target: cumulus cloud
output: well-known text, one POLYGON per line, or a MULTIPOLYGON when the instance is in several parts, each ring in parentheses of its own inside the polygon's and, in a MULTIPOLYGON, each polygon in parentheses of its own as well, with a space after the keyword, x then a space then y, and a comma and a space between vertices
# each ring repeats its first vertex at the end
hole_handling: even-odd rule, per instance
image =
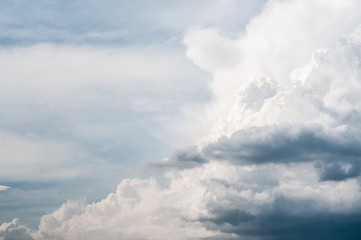
POLYGON ((334 239, 357 238, 361 233, 361 182, 360 173, 361 141, 360 137, 361 89, 361 28, 353 30, 361 21, 357 1, 294 1, 270 1, 261 15, 253 19, 239 39, 230 39, 213 30, 195 29, 189 31, 184 40, 188 48, 187 55, 199 66, 213 75, 214 79, 212 86, 216 97, 213 114, 219 119, 211 133, 196 146, 176 150, 167 160, 152 163, 153 166, 165 169, 169 184, 163 187, 153 179, 125 179, 118 186, 116 191, 97 203, 73 202, 69 201, 57 210, 42 217, 38 231, 34 232, 14 222, 3 224, 1 233, 5 236, 13 229, 26 229, 26 233, 34 239, 233 239, 334 239), (237 85, 236 101, 231 105, 229 94, 235 90, 237 85), (200 44, 210 35, 213 40, 204 45, 200 44))
MULTIPOLYGON (((293 85, 289 77, 292 71, 307 64, 312 53, 318 48, 333 48, 341 38, 349 34, 361 23, 361 16, 357 10, 359 6, 359 1, 349 1, 345 2, 337 1, 328 2, 323 0, 313 1, 268 1, 262 13, 252 19, 243 31, 236 37, 229 37, 220 31, 209 28, 196 29, 185 36, 185 42, 190 59, 201 68, 212 73, 214 81, 209 85, 216 98, 207 109, 199 127, 206 127, 213 126, 215 119, 227 114, 229 109, 234 104, 234 91, 247 82, 255 76, 262 76, 273 79, 282 87, 288 88, 293 85), (200 39, 208 37, 212 38, 202 44, 200 39), (225 38, 224 44, 213 43, 225 38), (225 56, 223 52, 233 53, 225 56), (210 71, 208 66, 214 66, 210 71), (222 59, 221 64, 217 59, 222 59), (200 59, 206 59, 200 63, 200 59), (229 67, 227 63, 233 63, 229 67), (237 58, 233 56, 237 53, 237 58)), ((302 111, 303 109, 293 110, 304 118, 309 118, 302 111)), ((307 108, 307 105, 301 105, 297 107, 307 108)), ((214 136, 219 137, 219 131, 214 136)), ((295 114, 291 112, 287 115, 295 114)), ((268 117, 271 121, 273 118, 268 117)), ((230 135, 234 130, 229 132, 230 135)))
POLYGON ((17 239, 26 240, 33 240, 32 235, 32 231, 25 225, 21 224, 19 219, 15 218, 11 222, 7 223, 3 223, 0 227, 0 239, 3 240, 13 240, 17 239))
MULTIPOLYGON (((324 231, 346 230, 346 224, 358 225, 359 221, 357 213, 360 209, 359 202, 361 197, 359 184, 354 179, 340 182, 318 182, 317 172, 311 164, 292 164, 286 165, 268 164, 261 167, 251 166, 238 166, 214 162, 208 164, 203 168, 195 168, 183 171, 177 176, 170 176, 172 182, 168 188, 162 188, 153 180, 126 179, 118 186, 117 191, 98 203, 86 204, 79 202, 68 202, 56 211, 42 218, 38 232, 33 235, 34 239, 117 239, 121 238, 132 239, 233 239, 252 237, 272 237, 289 236, 290 240, 295 237, 319 234, 323 237, 322 232, 315 227, 307 228, 310 224, 316 226, 323 226, 324 231), (337 225, 337 229, 332 228, 326 225, 333 222, 337 225), (302 232, 308 228, 308 233, 302 232)), ((345 233, 350 237, 359 232, 358 228, 352 228, 345 233)))

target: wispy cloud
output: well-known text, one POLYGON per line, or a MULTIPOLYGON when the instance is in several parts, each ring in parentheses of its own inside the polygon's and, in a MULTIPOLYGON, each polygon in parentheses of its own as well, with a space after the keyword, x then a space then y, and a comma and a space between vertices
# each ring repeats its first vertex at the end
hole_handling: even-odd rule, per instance
POLYGON ((0 185, 0 191, 3 191, 9 189, 10 187, 2 185, 0 185))

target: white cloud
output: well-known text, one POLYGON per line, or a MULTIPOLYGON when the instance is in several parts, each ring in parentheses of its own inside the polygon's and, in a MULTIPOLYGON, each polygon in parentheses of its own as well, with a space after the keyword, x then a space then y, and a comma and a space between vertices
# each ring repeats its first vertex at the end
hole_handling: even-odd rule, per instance
POLYGON ((0 227, 0 239, 3 240, 19 239, 24 240, 31 240, 33 239, 31 235, 32 231, 25 225, 21 224, 19 219, 15 218, 11 222, 7 223, 3 223, 0 227))
POLYGON ((276 80, 281 87, 291 88, 293 84, 289 77, 292 71, 307 64, 313 51, 319 48, 326 48, 335 46, 339 39, 351 33, 361 23, 361 16, 357 10, 360 6, 358 1, 316 1, 293 1, 269 1, 262 13, 258 16, 254 17, 246 27, 246 31, 241 33, 239 37, 231 39, 221 34, 219 30, 211 29, 195 29, 191 31, 184 37, 188 52, 187 56, 196 64, 213 74, 213 80, 211 84, 211 89, 215 96, 215 100, 205 112, 205 116, 200 125, 209 128, 220 115, 226 115, 235 99, 233 91, 256 76, 263 76, 276 80), (227 52, 233 54, 227 54, 228 58, 222 55, 227 52), (234 65, 238 67, 228 67, 234 65))
POLYGON ((170 189, 161 189, 153 179, 148 180, 126 179, 119 184, 116 192, 109 194, 107 198, 97 203, 85 205, 69 202, 53 213, 45 216, 41 219, 38 235, 40 239, 79 239, 83 238, 90 239, 120 239, 118 238, 130 239, 196 239, 214 235, 214 232, 206 230, 200 223, 184 221, 188 219, 196 218, 201 206, 193 205, 193 203, 200 203, 199 199, 202 195, 202 189, 190 188, 186 183, 182 182, 182 186, 174 186, 170 189))
POLYGON ((283 165, 271 164, 260 166, 235 166, 227 164, 213 162, 202 168, 195 168, 183 171, 177 176, 171 176, 171 185, 167 188, 160 188, 154 180, 125 179, 121 182, 116 191, 100 202, 86 205, 81 202, 68 202, 53 213, 43 216, 37 233, 33 234, 34 239, 117 239, 121 238, 132 239, 206 239, 210 237, 221 239, 239 238, 233 232, 247 236, 247 224, 253 225, 255 229, 263 230, 254 219, 262 218, 263 214, 269 214, 276 217, 279 211, 278 206, 279 201, 284 202, 283 210, 288 215, 300 216, 305 219, 322 214, 349 214, 360 209, 359 202, 361 198, 360 187, 356 180, 350 180, 339 182, 318 182, 317 171, 311 164, 295 164, 283 165), (229 227, 236 228, 230 231, 229 227))
POLYGON ((3 191, 9 189, 10 187, 2 185, 0 185, 0 191, 3 191))
POLYGON ((209 72, 214 73, 222 69, 233 68, 238 65, 242 57, 236 41, 232 41, 232 40, 226 37, 220 35, 218 31, 214 29, 203 29, 197 28, 195 29, 190 29, 186 34, 183 41, 187 47, 186 56, 192 60, 196 64, 204 70, 209 72))
POLYGON ((319 49, 314 51, 310 63, 303 67, 290 72, 290 78, 289 83, 294 82, 290 87, 286 87, 275 80, 270 78, 258 77, 252 78, 243 84, 237 94, 237 99, 231 108, 229 113, 218 122, 214 127, 210 135, 210 139, 215 139, 223 134, 227 136, 240 129, 245 129, 256 126, 267 126, 275 124, 289 123, 304 124, 320 124, 328 129, 346 126, 355 130, 359 131, 357 122, 360 102, 359 92, 361 87, 359 77, 361 73, 357 62, 360 55, 358 49, 361 43, 349 37, 341 41, 335 46, 329 49, 319 49))

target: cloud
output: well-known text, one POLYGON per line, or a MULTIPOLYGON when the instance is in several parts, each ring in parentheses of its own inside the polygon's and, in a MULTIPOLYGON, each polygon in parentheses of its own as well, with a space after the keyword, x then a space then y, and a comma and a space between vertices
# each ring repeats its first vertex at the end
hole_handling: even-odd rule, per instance
POLYGON ((199 66, 213 75, 214 79, 211 85, 215 95, 215 103, 208 114, 213 122, 219 119, 211 133, 196 146, 176 150, 166 161, 153 163, 157 167, 174 170, 165 174, 169 184, 162 184, 152 179, 125 179, 118 185, 117 190, 99 202, 89 203, 69 201, 57 210, 42 217, 38 231, 31 235, 35 239, 238 239, 334 239, 355 238, 360 234, 361 194, 360 160, 361 152, 360 125, 361 57, 360 28, 351 33, 361 21, 358 1, 327 1, 270 1, 262 13, 252 20, 238 39, 233 39, 220 35, 219 31, 207 29, 194 29, 187 32, 184 41, 188 48, 188 56, 199 66), (236 102, 231 94, 237 89, 236 102), (211 35, 212 41, 205 43, 211 35))
POLYGON ((325 164, 325 163, 321 164, 321 180, 325 181, 330 180, 334 180, 338 181, 343 180, 348 178, 352 178, 356 177, 360 175, 360 163, 358 158, 356 158, 351 164, 346 161, 342 161, 333 163, 329 163, 325 164))
POLYGON ((188 46, 186 54, 188 58, 192 59, 193 62, 203 69, 212 73, 220 69, 225 68, 230 68, 234 67, 239 63, 240 59, 240 54, 235 41, 220 35, 217 30, 213 29, 190 29, 185 36, 183 42, 188 46))
POLYGON ((340 132, 337 136, 331 136, 324 131, 321 127, 305 127, 299 126, 285 125, 282 126, 255 127, 233 133, 231 137, 226 137, 220 138, 217 142, 209 144, 202 149, 202 153, 209 159, 213 159, 230 161, 234 164, 238 164, 242 165, 247 164, 280 163, 300 162, 304 161, 317 163, 322 170, 321 180, 342 180, 352 177, 357 177, 360 173, 361 144, 358 137, 349 131, 340 132))
POLYGON ((4 191, 10 188, 10 187, 2 185, 0 185, 0 191, 4 191))
POLYGON ((107 198, 97 203, 85 204, 81 202, 68 202, 54 212, 42 217, 38 232, 33 235, 34 239, 77 239, 81 238, 94 239, 164 239, 168 238, 181 239, 207 239, 212 237, 216 239, 264 238, 272 236, 277 238, 286 236, 292 239, 316 235, 323 237, 328 236, 319 231, 316 227, 308 227, 311 223, 335 234, 335 239, 344 236, 353 236, 360 231, 356 227, 358 223, 357 213, 360 209, 359 202, 361 198, 360 187, 357 181, 351 180, 336 182, 318 182, 317 171, 312 164, 297 164, 283 165, 271 164, 260 166, 238 166, 214 162, 208 164, 203 168, 195 168, 182 171, 178 176, 171 176, 171 182, 168 188, 162 188, 152 179, 145 180, 131 179, 123 180, 119 185, 116 192, 109 194, 107 198), (336 228, 328 229, 327 223, 337 224, 336 228), (340 236, 337 230, 346 232, 340 236), (345 228, 348 223, 351 228, 345 228))
POLYGON ((195 146, 173 152, 170 158, 160 162, 154 162, 149 166, 166 169, 181 169, 197 167, 205 164, 210 161, 227 161, 232 164, 241 165, 275 163, 280 164, 284 163, 313 162, 320 170, 320 180, 336 180, 338 181, 356 177, 360 174, 361 144, 358 137, 352 132, 348 130, 340 130, 332 135, 319 125, 310 126, 294 125, 275 125, 277 126, 254 127, 237 131, 229 137, 221 137, 216 142, 207 144, 200 150, 195 146))
MULTIPOLYGON (((352 214, 345 216, 342 214, 323 214, 304 217, 296 216, 283 215, 278 212, 277 213, 254 217, 255 216, 247 216, 236 220, 241 223, 235 226, 231 224, 223 227, 223 231, 228 232, 236 232, 240 237, 237 239, 266 239, 271 238, 280 239, 280 234, 283 238, 292 239, 314 238, 321 239, 342 239, 346 238, 355 239, 359 236, 360 232, 359 228, 360 222, 360 214, 352 214), (242 222, 242 219, 248 219, 246 218, 253 219, 246 222, 242 222)), ((210 229, 213 225, 218 223, 213 222, 209 224, 210 229)), ((280 201, 280 204, 287 204, 287 202, 280 201)), ((298 203, 296 207, 300 207, 298 203)))
POLYGON ((199 166, 208 162, 208 161, 199 151, 197 146, 192 146, 187 148, 176 150, 175 150, 169 158, 162 161, 158 161, 150 163, 149 167, 153 168, 168 169, 182 169, 193 168, 199 166))
POLYGON ((0 227, 0 239, 3 240, 11 240, 15 239, 28 240, 33 240, 32 235, 31 237, 32 231, 26 226, 21 224, 19 219, 15 218, 11 222, 7 223, 3 223, 0 227))
POLYGON ((187 188, 182 191, 181 186, 173 186, 181 191, 173 191, 176 189, 161 189, 153 179, 146 180, 125 179, 118 187, 116 192, 109 194, 107 198, 97 203, 87 205, 77 204, 69 202, 53 213, 43 217, 39 226, 38 239, 77 239, 81 238, 92 239, 117 239, 121 238, 128 239, 200 239, 208 236, 212 236, 213 232, 205 229, 200 223, 184 221, 184 219, 192 219, 197 210, 197 206, 192 206, 192 209, 184 210, 189 207, 191 202, 201 195, 194 189, 187 188), (191 195, 183 194, 189 190, 191 195), (180 205, 173 205, 176 200, 180 205), (183 199, 179 202, 179 198, 183 199))
MULTIPOLYGON (((332 48, 336 45, 340 38, 348 35, 358 27, 361 21, 361 16, 356 10, 359 6, 359 1, 350 1, 346 3, 339 1, 328 2, 320 0, 321 1, 268 1, 263 11, 252 19, 246 27, 245 32, 241 32, 238 36, 226 37, 220 30, 209 28, 204 28, 191 31, 184 38, 188 51, 194 54, 187 54, 193 62, 203 69, 212 72, 213 80, 210 87, 215 97, 210 106, 205 111, 205 115, 200 125, 211 126, 219 116, 226 118, 230 108, 234 103, 234 91, 252 79, 256 76, 262 76, 275 80, 281 88, 285 88, 284 96, 293 84, 290 80, 290 74, 296 69, 307 64, 312 53, 318 48, 332 48), (232 52, 227 60, 221 55, 225 52, 232 52), (225 38, 223 44, 214 42, 225 38), (207 37, 212 32, 211 42, 207 37), (208 66, 210 62, 213 67, 210 71, 208 66), (224 60, 219 63, 219 58, 224 60), (208 39, 202 42, 200 39, 208 39), (232 63, 231 67, 226 64, 232 63)), ((269 116, 259 119, 255 117, 254 122, 267 121, 266 125, 272 121, 276 122, 280 120, 287 122, 292 115, 300 120, 310 119, 311 108, 306 113, 302 112, 309 107, 301 101, 300 109, 288 110, 286 115, 276 119, 269 116)), ((224 129, 219 129, 216 125, 211 132, 216 138, 224 133, 224 129)), ((300 99, 296 96, 292 99, 283 99, 281 92, 278 96, 278 102, 285 101, 289 103, 300 99)), ((222 127, 229 129, 228 135, 241 128, 231 129, 233 123, 229 122, 222 127)))

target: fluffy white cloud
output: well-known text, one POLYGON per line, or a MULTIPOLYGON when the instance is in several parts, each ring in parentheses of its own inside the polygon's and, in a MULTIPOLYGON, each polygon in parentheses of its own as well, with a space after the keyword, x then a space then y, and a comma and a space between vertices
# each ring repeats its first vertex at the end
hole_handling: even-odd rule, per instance
POLYGON ((295 70, 290 73, 290 78, 289 82, 293 82, 292 87, 285 87, 270 78, 258 77, 252 78, 241 87, 237 94, 237 101, 232 107, 228 115, 222 119, 214 129, 213 137, 224 135, 228 136, 237 130, 253 127, 267 126, 277 124, 291 123, 300 124, 319 124, 324 126, 331 131, 337 131, 336 128, 350 128, 354 131, 359 131, 358 117, 360 110, 360 101, 359 92, 361 87, 360 78, 361 71, 358 65, 360 43, 357 39, 356 34, 359 30, 359 27, 350 37, 346 38, 330 49, 314 50, 311 62, 304 67, 295 70), (332 128, 336 130, 330 130, 332 128))
POLYGON ((230 38, 219 30, 206 28, 190 30, 184 39, 187 49, 187 55, 197 65, 213 74, 213 80, 211 84, 211 88, 215 96, 215 100, 205 111, 204 119, 200 125, 209 128, 220 115, 226 115, 234 102, 234 90, 256 76, 274 79, 279 85, 287 90, 294 85, 289 76, 293 70, 301 67, 307 64, 313 51, 320 48, 334 47, 341 38, 349 34, 358 27, 361 21, 361 17, 357 9, 361 8, 359 1, 326 1, 322 0, 314 1, 293 1, 269 1, 261 14, 253 18, 242 33, 237 37, 230 38))
POLYGON ((25 225, 21 224, 19 219, 15 218, 11 222, 7 223, 3 223, 0 227, 0 239, 3 240, 21 239, 24 240, 32 240, 32 231, 25 225))
POLYGON ((192 203, 201 203, 199 200, 203 194, 202 189, 198 189, 195 184, 182 182, 180 187, 174 183, 170 189, 161 189, 153 179, 147 180, 125 179, 118 187, 116 192, 111 194, 105 199, 97 203, 86 205, 78 204, 71 202, 66 203, 57 211, 42 218, 39 228, 39 239, 79 239, 83 238, 90 239, 117 239, 121 238, 128 239, 196 239, 214 235, 213 231, 208 231, 199 223, 192 221, 192 219, 196 219, 202 206, 194 205, 192 203))
MULTIPOLYGON (((322 216, 332 215, 337 219, 339 214, 348 215, 361 210, 359 203, 361 196, 359 184, 353 179, 340 182, 319 182, 317 170, 310 164, 292 164, 286 165, 268 164, 260 166, 251 165, 247 166, 236 166, 223 163, 212 162, 201 168, 195 168, 183 171, 178 175, 170 176, 171 180, 169 187, 162 188, 153 180, 126 179, 121 182, 116 191, 100 202, 87 205, 81 202, 68 202, 56 211, 42 218, 38 232, 33 234, 33 239, 117 239, 121 238, 130 239, 208 239, 212 237, 216 239, 237 239, 241 236, 247 237, 250 233, 259 235, 255 232, 265 230, 263 224, 269 224, 267 217, 276 218, 283 215, 291 221, 293 216, 304 223, 308 221, 313 221, 317 224, 323 221, 322 216)), ((269 230, 268 234, 288 226, 281 222, 277 229, 269 230)), ((296 228, 294 234, 300 234, 296 228)))

